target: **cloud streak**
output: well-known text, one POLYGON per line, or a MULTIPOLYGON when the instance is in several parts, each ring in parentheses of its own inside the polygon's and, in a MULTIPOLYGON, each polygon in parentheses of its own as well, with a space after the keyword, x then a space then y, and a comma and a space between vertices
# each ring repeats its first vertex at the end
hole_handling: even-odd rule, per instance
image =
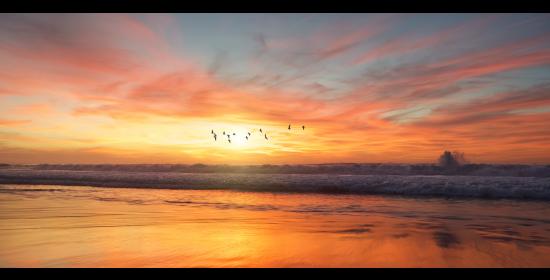
MULTIPOLYGON (((80 160, 67 155, 89 154, 93 161, 140 162, 156 152, 163 154, 159 161, 189 163, 199 161, 207 163, 302 163, 332 161, 393 161, 422 162, 435 160, 443 149, 464 151, 473 161, 546 163, 550 161, 550 132, 545 125, 550 113, 550 85, 535 77, 548 77, 550 62, 550 43, 548 30, 475 44, 478 34, 494 30, 496 17, 465 19, 455 24, 429 32, 401 34, 394 31, 414 27, 419 18, 412 15, 402 20, 398 15, 376 17, 366 21, 356 17, 346 21, 330 22, 321 16, 302 37, 286 35, 284 30, 231 31, 226 39, 227 46, 213 46, 211 51, 198 35, 190 36, 191 32, 177 15, 89 15, 77 19, 70 15, 12 15, 1 18, 0 45, 0 98, 2 143, 13 152, 6 153, 8 160, 24 154, 38 153, 34 161, 80 160), (263 127, 271 133, 271 142, 255 140, 248 146, 230 146, 212 142, 208 133, 211 129, 224 129, 228 127, 238 130, 263 127), (289 123, 306 125, 307 131, 300 133, 283 129, 289 123), (446 44, 468 41, 476 47, 445 49, 446 44), (505 79, 502 74, 525 73, 526 79, 505 79), (77 132, 87 141, 72 141, 77 132), (179 34, 182 38, 169 37, 166 30, 179 34), (35 139, 48 138, 46 146, 35 139), (424 56, 423 52, 433 52, 434 56, 424 56), (208 58, 203 61, 197 53, 208 58), (230 56, 244 60, 226 59, 230 56)), ((521 33, 532 21, 516 24, 516 32, 521 33)))

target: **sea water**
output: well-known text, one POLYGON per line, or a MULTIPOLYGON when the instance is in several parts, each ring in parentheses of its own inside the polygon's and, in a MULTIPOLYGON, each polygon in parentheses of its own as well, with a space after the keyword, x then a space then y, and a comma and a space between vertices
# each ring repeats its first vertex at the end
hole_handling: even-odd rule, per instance
POLYGON ((247 192, 231 190, 193 190, 117 188, 47 185, 15 185, 1 184, 0 189, 0 267, 546 267, 550 266, 550 202, 522 200, 420 197, 376 195, 328 194, 269 192, 247 192))

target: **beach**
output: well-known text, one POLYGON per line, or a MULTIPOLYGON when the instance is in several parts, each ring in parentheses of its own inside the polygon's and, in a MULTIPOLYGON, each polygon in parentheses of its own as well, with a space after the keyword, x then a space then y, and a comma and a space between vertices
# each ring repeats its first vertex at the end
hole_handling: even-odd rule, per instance
POLYGON ((548 267, 550 260, 550 201, 539 201, 500 199, 413 197, 394 195, 368 195, 237 191, 233 190, 204 190, 89 187, 80 186, 0 184, 0 241, 0 266, 5 267, 548 267))

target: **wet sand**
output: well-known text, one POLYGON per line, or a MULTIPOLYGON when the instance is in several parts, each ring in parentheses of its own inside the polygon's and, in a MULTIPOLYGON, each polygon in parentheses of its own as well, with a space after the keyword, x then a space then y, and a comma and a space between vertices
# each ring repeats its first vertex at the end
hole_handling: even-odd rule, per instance
POLYGON ((346 195, 239 192, 223 190, 180 190, 18 185, 0 185, 0 267, 550 267, 550 202, 536 201, 425 198, 369 195, 346 195))

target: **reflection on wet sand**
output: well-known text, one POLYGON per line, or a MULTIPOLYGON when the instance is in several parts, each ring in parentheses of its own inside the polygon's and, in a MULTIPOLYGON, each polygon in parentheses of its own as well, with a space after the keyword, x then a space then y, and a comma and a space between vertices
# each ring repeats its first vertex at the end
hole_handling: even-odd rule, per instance
POLYGON ((5 267, 299 267, 496 267, 550 266, 550 202, 423 199, 375 196, 250 193, 243 192, 217 191, 123 189, 50 186, 8 186, 0 186, 0 266, 5 267))

